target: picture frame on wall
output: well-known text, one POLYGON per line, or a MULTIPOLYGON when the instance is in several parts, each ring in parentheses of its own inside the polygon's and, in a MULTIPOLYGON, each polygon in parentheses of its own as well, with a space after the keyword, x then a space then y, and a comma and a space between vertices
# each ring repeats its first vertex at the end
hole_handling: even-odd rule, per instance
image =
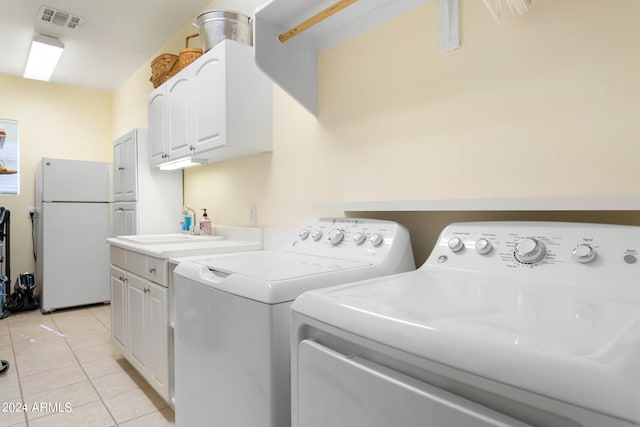
POLYGON ((15 195, 19 194, 19 124, 17 120, 0 119, 0 194, 10 194, 15 195))

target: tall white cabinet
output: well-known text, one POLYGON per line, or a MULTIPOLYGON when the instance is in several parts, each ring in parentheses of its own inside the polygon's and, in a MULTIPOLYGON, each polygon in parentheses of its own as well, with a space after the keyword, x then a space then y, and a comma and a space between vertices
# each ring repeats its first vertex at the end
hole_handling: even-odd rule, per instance
POLYGON ((258 69, 253 59, 252 47, 230 40, 224 40, 152 92, 148 98, 148 112, 150 143, 150 164, 158 164, 186 157, 191 157, 206 163, 271 151, 272 147, 273 107, 272 96, 273 82, 258 69))
POLYGON ((113 235, 153 234, 177 232, 180 230, 179 220, 183 202, 182 171, 161 171, 149 164, 149 138, 147 129, 135 129, 114 141, 114 188, 113 235))

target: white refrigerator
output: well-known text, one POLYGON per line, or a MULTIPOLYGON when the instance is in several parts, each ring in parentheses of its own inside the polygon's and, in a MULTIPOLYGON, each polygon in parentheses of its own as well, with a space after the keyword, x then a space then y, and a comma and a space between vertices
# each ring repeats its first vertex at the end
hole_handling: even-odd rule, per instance
POLYGON ((36 231, 36 279, 40 288, 41 311, 44 313, 63 308, 110 301, 109 264, 109 248, 106 240, 110 235, 111 163, 43 158, 37 166, 35 175, 36 231))

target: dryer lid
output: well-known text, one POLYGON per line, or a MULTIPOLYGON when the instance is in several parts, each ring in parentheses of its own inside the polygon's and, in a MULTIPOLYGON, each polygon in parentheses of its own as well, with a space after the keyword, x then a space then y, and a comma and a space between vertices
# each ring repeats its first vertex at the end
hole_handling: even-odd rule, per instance
POLYGON ((640 388, 635 376, 640 370, 640 301, 624 296, 566 286, 559 283, 553 285, 461 271, 453 272, 424 268, 409 273, 364 281, 335 289, 317 290, 304 294, 292 304, 293 311, 336 327, 347 332, 422 358, 529 391, 639 423, 640 410, 637 404, 640 388))

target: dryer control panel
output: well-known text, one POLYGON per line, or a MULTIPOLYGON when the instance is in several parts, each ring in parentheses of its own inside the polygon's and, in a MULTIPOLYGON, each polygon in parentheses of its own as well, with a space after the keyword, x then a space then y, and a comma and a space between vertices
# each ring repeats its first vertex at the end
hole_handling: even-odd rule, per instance
POLYGON ((640 269, 640 227, 616 225, 550 222, 479 222, 475 223, 453 223, 443 230, 433 251, 426 264, 437 266, 520 277, 529 277, 551 281, 588 283, 636 282, 640 269))

